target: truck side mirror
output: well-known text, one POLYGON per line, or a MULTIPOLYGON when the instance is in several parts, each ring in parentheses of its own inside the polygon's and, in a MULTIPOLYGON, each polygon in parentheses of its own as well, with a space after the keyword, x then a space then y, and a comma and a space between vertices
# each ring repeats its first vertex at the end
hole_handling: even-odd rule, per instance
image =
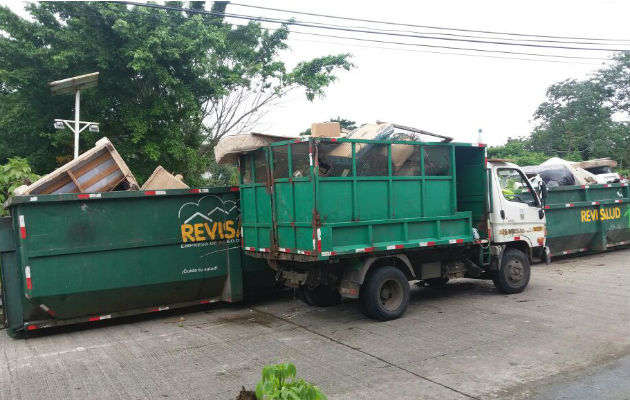
POLYGON ((541 198, 543 202, 543 204, 547 202, 546 201, 548 196, 548 188, 545 182, 541 182, 541 198))

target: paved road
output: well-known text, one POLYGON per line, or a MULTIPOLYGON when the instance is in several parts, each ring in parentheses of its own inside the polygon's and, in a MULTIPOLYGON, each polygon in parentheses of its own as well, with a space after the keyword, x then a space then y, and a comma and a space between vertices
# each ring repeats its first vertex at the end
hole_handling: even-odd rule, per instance
POLYGON ((62 398, 67 399, 101 398, 106 399, 234 399, 242 384, 253 388, 265 363, 291 361, 297 365, 298 374, 317 384, 332 399, 547 399, 551 398, 592 399, 596 398, 621 399, 630 397, 630 249, 605 254, 566 259, 534 267, 529 288, 519 295, 499 295, 489 281, 455 280, 443 290, 413 287, 411 307, 402 319, 379 323, 364 318, 353 301, 328 309, 308 307, 293 299, 274 299, 247 306, 232 306, 163 315, 105 322, 99 327, 66 328, 53 334, 18 341, 0 333, 0 399, 62 398))

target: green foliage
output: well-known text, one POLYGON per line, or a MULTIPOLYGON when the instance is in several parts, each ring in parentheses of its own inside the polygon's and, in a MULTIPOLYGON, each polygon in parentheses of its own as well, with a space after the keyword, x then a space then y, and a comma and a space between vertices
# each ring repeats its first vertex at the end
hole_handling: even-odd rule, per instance
POLYGON ((316 387, 300 378, 296 380, 296 366, 290 363, 265 366, 262 372, 262 379, 258 383, 256 387, 256 396, 258 400, 326 400, 326 396, 316 387))
POLYGON ((546 92, 547 100, 540 105, 533 116, 537 124, 529 138, 510 141, 505 145, 489 149, 489 156, 499 158, 509 158, 521 165, 531 165, 553 156, 575 161, 608 157, 618 161, 620 169, 627 168, 630 161, 630 68, 630 52, 622 52, 613 57, 611 64, 601 69, 588 79, 582 81, 571 79, 551 85, 546 92))
MULTIPOLYGON (((294 70, 287 70, 279 55, 287 46, 288 28, 284 26, 272 32, 255 22, 237 27, 216 16, 125 5, 113 2, 41 2, 26 5, 31 19, 21 18, 5 7, 0 8, 0 80, 0 161, 16 156, 26 157, 37 173, 48 173, 72 155, 73 138, 69 130, 55 132, 52 126, 53 118, 73 118, 74 97, 70 95, 52 97, 47 82, 96 71, 100 72, 98 87, 82 92, 81 120, 101 122, 101 133, 82 132, 79 147, 83 152, 102 136, 109 137, 140 182, 144 181, 158 164, 170 171, 181 173, 188 185, 204 184, 202 176, 211 168, 213 146, 219 138, 237 127, 232 122, 255 115, 266 105, 292 89, 303 89, 308 99, 323 95, 325 87, 335 81, 334 71, 352 68, 346 54, 325 56, 300 63, 294 70), (268 95, 244 110, 230 106, 226 112, 218 113, 221 117, 218 125, 209 125, 208 118, 217 110, 213 107, 232 95, 245 91, 268 95)), ((205 2, 174 2, 170 4, 203 10, 205 2)), ((227 3, 213 3, 213 10, 221 13, 227 3)))
MULTIPOLYGON (((12 194, 14 189, 24 184, 29 184, 37 180, 40 177, 32 172, 27 160, 19 157, 15 157, 9 159, 5 165, 0 165, 0 205, 4 203, 12 194)), ((7 211, 3 209, 0 209, 0 216, 7 215, 7 211)))
POLYGON ((212 186, 234 186, 238 185, 238 170, 236 166, 223 164, 211 163, 208 169, 208 175, 205 180, 207 185, 212 186))
POLYGON ((357 122, 345 119, 344 119, 339 116, 338 117, 330 119, 330 122, 339 122, 342 129, 353 130, 357 128, 356 123, 357 122))
POLYGON ((531 150, 529 140, 523 139, 509 139, 505 146, 489 147, 487 151, 488 158, 499 159, 507 159, 521 166, 530 165, 536 165, 542 163, 550 157, 541 152, 535 152, 531 150))

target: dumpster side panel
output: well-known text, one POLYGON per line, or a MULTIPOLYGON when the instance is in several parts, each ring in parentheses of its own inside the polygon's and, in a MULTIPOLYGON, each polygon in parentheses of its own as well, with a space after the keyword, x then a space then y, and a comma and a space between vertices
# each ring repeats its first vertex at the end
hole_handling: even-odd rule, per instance
POLYGON ((24 298, 22 291, 11 289, 20 287, 20 276, 17 265, 13 225, 10 217, 4 217, 0 219, 0 270, 2 302, 3 311, 5 320, 1 322, 6 324, 10 334, 23 326, 22 311, 22 302, 24 298))
MULTIPOLYGON (((15 273, 18 278, 4 287, 9 298, 21 298, 21 307, 10 306, 9 324, 18 330, 20 316, 24 325, 44 321, 50 324, 79 317, 149 308, 159 310, 170 304, 215 300, 234 301, 242 299, 243 293, 240 241, 238 193, 215 190, 212 194, 174 190, 161 192, 161 196, 150 195, 142 196, 142 192, 110 193, 97 198, 77 199, 76 195, 40 196, 34 201, 18 201, 10 206, 16 241, 15 264, 11 266, 3 262, 3 273, 8 271, 7 280, 15 273)), ((10 256, 3 251, 3 260, 10 256)))
POLYGON ((547 246, 551 249, 552 255, 561 255, 591 250, 600 251, 630 242, 630 220, 629 202, 630 198, 627 183, 616 184, 572 186, 550 188, 546 207, 547 223, 547 246))

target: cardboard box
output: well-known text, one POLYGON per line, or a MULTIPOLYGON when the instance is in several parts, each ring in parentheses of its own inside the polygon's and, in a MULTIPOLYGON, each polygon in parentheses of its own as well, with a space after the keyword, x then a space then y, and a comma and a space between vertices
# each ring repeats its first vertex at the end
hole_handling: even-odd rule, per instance
POLYGON ((313 123, 311 126, 311 136, 316 137, 339 137, 341 134, 341 128, 339 122, 326 122, 324 123, 313 123))
POLYGON ((174 175, 165 170, 162 166, 158 166, 147 180, 140 189, 143 190, 170 189, 185 189, 190 187, 183 182, 181 175, 174 175))

